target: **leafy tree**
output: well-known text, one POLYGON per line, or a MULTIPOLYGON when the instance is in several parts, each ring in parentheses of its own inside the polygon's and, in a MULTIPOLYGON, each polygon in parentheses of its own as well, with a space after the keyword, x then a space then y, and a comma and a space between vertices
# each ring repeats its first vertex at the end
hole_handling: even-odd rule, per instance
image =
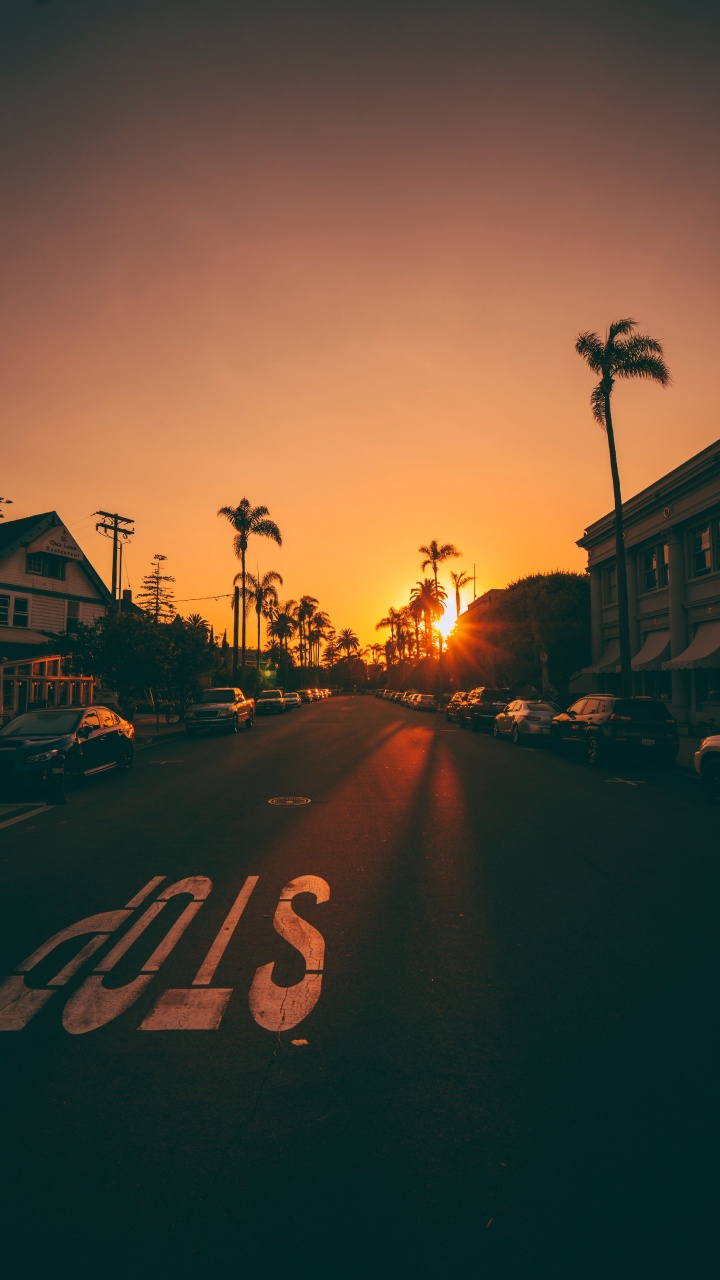
MULTIPOLYGON (((237 507, 225 506, 218 511, 218 515, 223 515, 228 519, 236 533, 234 544, 235 553, 241 561, 241 613, 242 635, 241 646, 242 658, 241 665, 244 678, 246 660, 246 633, 247 589, 246 556, 249 538, 254 535, 270 539, 282 546, 282 536, 276 523, 269 518, 269 509, 263 506, 253 507, 245 496, 237 507)), ((237 667, 237 652, 234 653, 234 662, 237 667)))
POLYGON ((142 580, 142 586, 137 598, 142 608, 151 615, 156 623, 169 620, 175 615, 174 594, 171 587, 164 585, 175 582, 175 578, 170 575, 161 573, 161 565, 168 558, 158 553, 153 558, 155 567, 142 580))
POLYGON ((662 346, 656 339, 635 332, 637 322, 630 318, 611 323, 604 341, 594 332, 583 332, 577 338, 574 349, 600 378, 591 395, 591 406, 594 418, 607 433, 615 508, 616 568, 621 670, 621 689, 623 696, 631 696, 632 682, 629 613, 621 490, 611 409, 611 397, 616 379, 643 379, 655 381, 664 387, 671 382, 670 374, 664 360, 662 346))

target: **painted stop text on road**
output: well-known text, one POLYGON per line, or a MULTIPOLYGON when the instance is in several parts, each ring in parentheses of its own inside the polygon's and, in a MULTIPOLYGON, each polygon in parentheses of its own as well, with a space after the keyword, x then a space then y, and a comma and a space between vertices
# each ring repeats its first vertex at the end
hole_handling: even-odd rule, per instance
MULTIPOLYGON (((161 968, 212 893, 210 878, 199 875, 183 878, 160 890, 167 877, 155 876, 121 908, 103 911, 70 924, 37 947, 0 985, 0 1031, 21 1031, 55 997, 63 994, 67 983, 106 947, 110 947, 66 999, 62 1011, 62 1027, 71 1035, 81 1035, 105 1026, 132 1007, 157 978, 161 968), (107 986, 107 981, 127 952, 172 900, 182 895, 190 899, 135 977, 119 986, 107 986), (44 985, 30 986, 28 980, 35 970, 63 945, 76 938, 83 945, 44 985)), ((275 1034, 293 1029, 311 1013, 321 996, 326 944, 319 931, 295 911, 294 900, 300 894, 312 895, 318 905, 330 901, 330 889, 326 881, 312 874, 294 878, 282 888, 273 918, 273 929, 301 955, 306 968, 303 979, 288 988, 274 982, 274 961, 257 967, 248 994, 248 1008, 256 1024, 275 1034)), ((212 986, 215 974, 260 877, 247 876, 189 987, 164 989, 136 1028, 141 1031, 168 1031, 219 1030, 234 988, 212 986)))

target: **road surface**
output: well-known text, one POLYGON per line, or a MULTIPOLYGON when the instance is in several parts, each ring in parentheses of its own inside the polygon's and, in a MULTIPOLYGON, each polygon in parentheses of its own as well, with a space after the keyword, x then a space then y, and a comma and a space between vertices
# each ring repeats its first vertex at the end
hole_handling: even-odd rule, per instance
POLYGON ((689 777, 602 770, 462 732, 443 719, 367 698, 337 698, 262 721, 236 737, 166 742, 139 753, 131 775, 96 777, 66 805, 0 828, 3 1118, 4 1250, 14 1276, 575 1276, 708 1275, 718 1183, 718 820, 689 777), (267 802, 288 795, 311 801, 290 807, 267 802))

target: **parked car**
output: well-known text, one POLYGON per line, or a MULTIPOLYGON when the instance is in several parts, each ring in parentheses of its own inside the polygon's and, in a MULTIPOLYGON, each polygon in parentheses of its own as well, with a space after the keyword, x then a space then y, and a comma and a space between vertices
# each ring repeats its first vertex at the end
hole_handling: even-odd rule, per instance
POLYGON ((436 697, 430 694, 422 693, 416 696, 415 706, 419 711, 434 712, 436 713, 438 709, 438 703, 436 697))
POLYGON ((302 705, 300 697, 298 692, 286 692, 284 696, 285 698, 286 708, 291 709, 302 705))
POLYGON ((491 731, 497 714, 513 699, 513 693, 511 689, 505 688, 492 688, 484 686, 472 690, 459 708, 458 722, 461 728, 470 728, 477 732, 484 730, 491 731))
POLYGON ((400 700, 404 706, 410 705, 411 701, 416 695, 418 691, 411 689, 403 692, 400 700))
POLYGON ((185 728, 188 737, 194 737, 200 733, 215 730, 237 733, 242 724, 248 730, 252 728, 255 711, 255 701, 246 697, 238 687, 219 687, 204 690, 199 699, 187 708, 185 714, 185 728))
POLYGON ((9 794, 42 794, 43 790, 56 790, 55 799, 63 799, 65 787, 72 788, 85 777, 115 768, 129 769, 133 761, 135 732, 133 726, 114 711, 101 705, 84 708, 57 708, 31 711, 18 715, 0 730, 0 791, 9 794))
POLYGON ((700 778, 704 792, 708 799, 716 803, 720 803, 720 735, 711 735, 701 741, 699 750, 694 754, 694 761, 695 769, 700 778))
POLYGON ((255 711, 257 715, 264 715, 283 714, 287 711, 284 692, 278 688, 271 690, 265 690, 258 694, 255 704, 255 711))
POLYGON ((445 710, 445 716, 447 721, 452 722, 457 722, 459 717, 460 708, 468 697, 468 693, 460 691, 453 694, 445 710))
POLYGON ((582 754, 590 765, 595 765, 612 756, 621 755, 628 757, 651 759, 669 765, 675 762, 679 746, 677 724, 664 702, 648 697, 623 698, 609 695, 593 695, 578 699, 566 711, 554 717, 551 726, 550 745, 558 754, 564 751, 582 754))
POLYGON ((492 732, 495 737, 509 736, 516 746, 523 740, 532 738, 538 741, 549 741, 553 718, 561 713, 561 708, 549 701, 518 699, 508 704, 495 718, 492 732))
POLYGON ((309 703, 313 701, 310 690, 306 689, 298 690, 298 694, 299 698, 302 703, 309 703))

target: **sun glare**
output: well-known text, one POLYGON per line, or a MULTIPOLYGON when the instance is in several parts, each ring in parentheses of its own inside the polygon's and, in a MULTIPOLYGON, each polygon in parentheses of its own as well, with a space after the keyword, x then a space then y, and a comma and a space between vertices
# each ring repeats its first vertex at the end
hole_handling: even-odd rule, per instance
POLYGON ((447 638, 454 628, 456 623, 455 613, 454 609, 446 609, 441 618, 438 625, 443 638, 447 638))

